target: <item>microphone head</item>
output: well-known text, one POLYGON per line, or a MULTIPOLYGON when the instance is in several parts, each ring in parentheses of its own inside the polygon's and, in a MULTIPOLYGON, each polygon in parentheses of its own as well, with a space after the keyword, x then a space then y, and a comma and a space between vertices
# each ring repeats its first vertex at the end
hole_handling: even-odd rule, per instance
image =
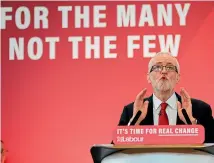
POLYGON ((134 118, 130 124, 131 125, 135 125, 137 121, 142 113, 141 109, 140 111, 139 109, 138 111, 134 118))
POLYGON ((182 112, 187 123, 188 124, 192 124, 187 113, 185 109, 182 109, 182 112))

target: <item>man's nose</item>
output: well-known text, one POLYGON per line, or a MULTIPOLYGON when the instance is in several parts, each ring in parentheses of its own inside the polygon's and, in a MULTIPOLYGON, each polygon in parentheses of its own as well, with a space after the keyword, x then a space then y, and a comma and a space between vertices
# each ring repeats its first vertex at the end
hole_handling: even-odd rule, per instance
POLYGON ((165 73, 163 74, 167 73, 167 72, 165 65, 162 69, 161 73, 165 73))

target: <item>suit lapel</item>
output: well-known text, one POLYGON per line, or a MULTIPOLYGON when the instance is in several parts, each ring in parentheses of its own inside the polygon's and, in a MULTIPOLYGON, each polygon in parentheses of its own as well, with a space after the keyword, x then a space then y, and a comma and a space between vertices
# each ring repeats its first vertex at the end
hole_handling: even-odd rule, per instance
POLYGON ((154 124, 153 117, 153 96, 152 95, 148 98, 144 99, 144 101, 148 100, 149 101, 148 110, 147 114, 145 118, 140 124, 143 125, 153 125, 154 124))
MULTIPOLYGON (((178 112, 177 114, 177 125, 179 125, 186 124, 182 121, 181 121, 178 115, 178 112)), ((180 103, 182 104, 181 97, 180 95, 179 95, 175 92, 177 98, 180 103)))
MULTIPOLYGON (((153 112, 153 95, 152 95, 148 98, 144 99, 144 101, 148 100, 149 101, 148 110, 147 114, 145 118, 140 124, 141 125, 154 125, 153 112)), ((186 124, 182 122, 184 121, 181 121, 178 115, 178 112, 177 115, 177 120, 176 124, 179 125, 186 124)), ((181 96, 179 95, 175 92, 177 98, 180 103, 182 103, 181 100, 181 96)))

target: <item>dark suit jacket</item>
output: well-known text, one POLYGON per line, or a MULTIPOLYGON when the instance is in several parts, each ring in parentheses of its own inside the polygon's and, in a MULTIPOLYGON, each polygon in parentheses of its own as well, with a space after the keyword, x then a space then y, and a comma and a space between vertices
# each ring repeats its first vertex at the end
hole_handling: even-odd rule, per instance
MULTIPOLYGON (((198 123, 204 126, 205 130, 205 143, 214 143, 214 120, 212 116, 212 110, 210 106, 206 103, 200 100, 195 99, 191 99, 192 105, 192 109, 193 117, 197 119, 198 123)), ((133 114, 133 106, 134 102, 133 102, 124 107, 124 108, 118 125, 127 125, 133 114)), ((144 120, 142 121, 141 121, 140 125, 154 125, 153 118, 153 96, 151 96, 149 97, 144 99, 144 101, 147 100, 149 101, 148 111, 146 116, 144 120)), ((177 115, 177 125, 179 125, 184 124, 177 115)), ((181 97, 176 93, 178 100, 179 101, 181 102, 181 97)))

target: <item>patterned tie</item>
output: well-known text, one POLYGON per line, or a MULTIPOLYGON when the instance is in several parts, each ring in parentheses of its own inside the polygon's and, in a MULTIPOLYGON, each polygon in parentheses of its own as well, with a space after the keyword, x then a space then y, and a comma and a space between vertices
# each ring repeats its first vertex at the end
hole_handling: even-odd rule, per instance
POLYGON ((169 125, 168 117, 166 113, 166 111, 167 103, 161 103, 161 108, 159 116, 159 125, 169 125))

